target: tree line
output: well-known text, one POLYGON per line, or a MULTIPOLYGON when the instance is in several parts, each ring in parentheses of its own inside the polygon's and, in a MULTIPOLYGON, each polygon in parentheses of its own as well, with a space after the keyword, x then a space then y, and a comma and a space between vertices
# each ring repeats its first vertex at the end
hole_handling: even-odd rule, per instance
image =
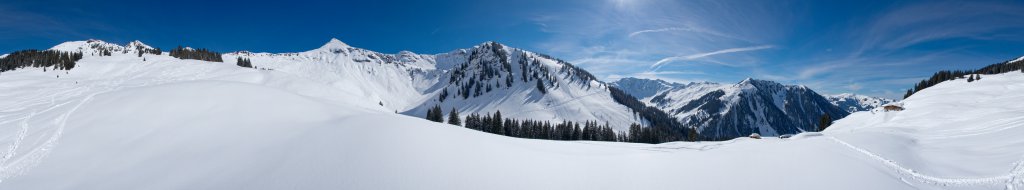
POLYGON ((158 48, 153 49, 145 48, 144 48, 140 46, 136 48, 136 52, 138 57, 142 57, 143 54, 148 54, 161 55, 163 51, 158 48))
POLYGON ((207 61, 216 62, 223 62, 222 58, 220 53, 208 50, 204 48, 197 49, 187 48, 182 47, 181 45, 176 48, 171 50, 169 53, 170 56, 181 59, 190 59, 207 61))
POLYGON ((657 142, 688 141, 693 141, 702 140, 695 128, 687 126, 681 123, 672 116, 660 109, 654 107, 648 106, 631 95, 618 88, 609 86, 609 90, 614 101, 629 108, 638 116, 650 122, 649 130, 655 130, 648 133, 655 136, 650 137, 655 138, 657 142))
MULTIPOLYGON (((559 123, 538 120, 503 118, 500 111, 481 115, 476 113, 468 115, 463 120, 453 107, 447 115, 449 124, 489 133, 512 137, 522 138, 556 140, 577 140, 623 142, 648 143, 660 143, 674 141, 673 138, 668 138, 665 130, 652 127, 644 127, 638 124, 631 124, 628 132, 615 132, 607 122, 601 124, 597 121, 587 121, 581 122, 563 121, 559 123)), ((428 109, 426 119, 431 121, 445 123, 445 115, 440 106, 434 106, 428 109)))
POLYGON ((238 57, 236 65, 241 67, 252 68, 253 68, 251 61, 247 58, 238 57))
POLYGON ((0 57, 0 72, 8 71, 26 67, 52 67, 56 70, 69 70, 75 67, 75 63, 83 57, 82 52, 73 53, 57 51, 58 50, 46 50, 42 51, 36 50, 23 50, 14 52, 1 59, 0 57))
POLYGON ((946 81, 965 78, 966 74, 971 76, 967 79, 971 82, 979 80, 982 74, 998 74, 1016 71, 1024 72, 1024 60, 1017 60, 1013 61, 1007 61, 1000 63, 989 65, 977 70, 954 70, 956 71, 945 70, 937 72, 927 79, 923 80, 917 84, 912 89, 908 89, 904 96, 905 99, 922 90, 940 83, 946 81))

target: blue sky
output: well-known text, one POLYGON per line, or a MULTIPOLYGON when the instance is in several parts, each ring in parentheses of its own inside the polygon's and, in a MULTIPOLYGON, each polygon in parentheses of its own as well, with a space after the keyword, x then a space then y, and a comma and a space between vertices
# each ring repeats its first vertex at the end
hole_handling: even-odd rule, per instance
POLYGON ((740 1, 718 0, 698 1, 617 0, 541 1, 354 1, 222 1, 216 2, 194 1, 159 2, 141 1, 13 1, 0 1, 0 53, 23 49, 44 49, 64 41, 92 39, 121 43, 137 40, 165 49, 180 45, 208 48, 219 51, 296 52, 315 48, 335 37, 353 46, 389 53, 405 50, 421 53, 439 53, 493 41, 561 58, 585 68, 606 81, 624 77, 655 78, 681 82, 694 81, 737 82, 748 77, 809 86, 822 93, 850 92, 894 98, 901 96, 904 89, 938 70, 977 68, 1024 55, 1024 1, 740 1))

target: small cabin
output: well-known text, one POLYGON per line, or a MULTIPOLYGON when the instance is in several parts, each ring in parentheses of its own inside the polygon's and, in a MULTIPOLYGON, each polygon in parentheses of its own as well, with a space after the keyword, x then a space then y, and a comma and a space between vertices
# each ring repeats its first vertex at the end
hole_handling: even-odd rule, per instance
POLYGON ((900 106, 894 105, 887 105, 883 106, 884 111, 900 111, 904 110, 904 108, 900 106))

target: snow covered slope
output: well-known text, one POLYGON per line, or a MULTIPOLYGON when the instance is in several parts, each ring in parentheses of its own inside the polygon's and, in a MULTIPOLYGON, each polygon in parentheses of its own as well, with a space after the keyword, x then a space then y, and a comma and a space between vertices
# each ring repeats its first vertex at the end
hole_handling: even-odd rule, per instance
POLYGON ((1024 97, 1024 74, 1016 72, 984 76, 985 79, 969 83, 964 79, 943 82, 919 92, 905 100, 895 103, 904 106, 904 111, 885 112, 878 107, 869 112, 857 112, 833 124, 825 133, 851 148, 876 160, 913 185, 933 184, 945 189, 1024 189, 1024 147, 1024 139, 1019 137, 1024 134, 1024 104, 1019 103, 1024 97))
POLYGON ((233 64, 174 59, 165 55, 85 56, 72 71, 56 72, 33 68, 15 70, 0 75, 0 183, 0 189, 442 189, 732 189, 1024 189, 1024 138, 1024 104, 1013 103, 1024 98, 1024 74, 986 75, 984 80, 971 83, 960 81, 947 82, 925 90, 902 102, 907 109, 900 112, 859 112, 839 121, 822 134, 806 133, 788 139, 768 138, 758 140, 743 138, 718 142, 686 142, 646 144, 518 139, 489 134, 403 115, 331 83, 279 70, 261 70, 237 67, 233 64))
POLYGON ((395 54, 385 54, 349 46, 334 38, 321 48, 299 53, 264 53, 236 52, 223 55, 226 62, 234 63, 237 57, 249 58, 255 67, 269 69, 306 77, 349 92, 367 102, 378 103, 392 111, 422 118, 430 107, 440 105, 446 114, 453 107, 463 115, 501 111, 505 117, 524 119, 559 121, 565 120, 574 121, 594 120, 611 123, 613 127, 622 130, 632 123, 640 123, 641 119, 635 118, 628 108, 613 101, 607 86, 586 72, 558 59, 492 42, 487 42, 473 47, 435 55, 423 55, 405 51, 395 54), (543 83, 545 90, 538 89, 538 83, 543 83))
POLYGON ((835 95, 827 95, 825 96, 832 104, 849 112, 866 111, 874 109, 890 103, 895 102, 895 100, 885 98, 881 98, 862 95, 847 93, 835 95))
MULTIPOLYGON (((833 118, 842 118, 849 113, 831 104, 822 96, 804 86, 783 85, 772 81, 746 79, 736 84, 721 84, 706 82, 700 83, 678 84, 655 95, 637 97, 651 105, 659 108, 674 116, 687 125, 697 127, 703 137, 715 139, 725 139, 758 133, 764 136, 775 136, 785 134, 792 134, 804 131, 817 131, 818 119, 824 114, 828 114, 833 118)), ((625 81, 621 80, 614 83, 623 85, 642 83, 637 81, 647 80, 651 83, 648 79, 630 79, 625 81)), ((634 93, 640 95, 644 93, 634 93)))

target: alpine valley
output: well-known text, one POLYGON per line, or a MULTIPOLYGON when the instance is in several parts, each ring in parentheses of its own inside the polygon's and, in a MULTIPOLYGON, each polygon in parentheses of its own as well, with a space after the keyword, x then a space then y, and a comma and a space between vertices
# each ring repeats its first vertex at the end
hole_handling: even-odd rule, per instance
POLYGON ((909 91, 900 101, 850 94, 824 96, 805 86, 749 78, 733 83, 696 82, 680 83, 630 77, 606 83, 580 67, 554 57, 492 42, 438 54, 421 54, 405 51, 389 54, 353 47, 333 38, 319 48, 296 53, 217 52, 199 47, 178 47, 167 51, 135 41, 123 45, 96 40, 63 42, 47 50, 22 50, 0 56, 0 189, 680 189, 1024 189, 1024 138, 1024 104, 1015 103, 1024 98, 1024 60, 1016 59, 975 70, 938 72, 909 91))
MULTIPOLYGON (((667 83, 663 81, 635 81, 631 78, 611 83, 600 81, 588 72, 565 61, 546 55, 506 46, 495 42, 486 42, 473 47, 434 55, 425 55, 404 51, 394 54, 386 54, 349 46, 336 39, 332 39, 318 49, 296 53, 268 53, 234 52, 223 55, 223 60, 249 59, 255 67, 288 73, 326 84, 343 91, 352 97, 370 102, 377 102, 384 109, 422 118, 431 107, 439 106, 446 112, 454 108, 460 115, 500 113, 503 117, 555 122, 568 121, 580 122, 591 121, 608 124, 617 131, 626 131, 632 123, 648 126, 658 123, 684 135, 694 129, 701 139, 728 139, 758 133, 769 136, 818 130, 819 119, 827 113, 834 119, 842 118, 852 111, 832 103, 825 97, 806 87, 784 85, 769 81, 749 79, 734 85, 722 85, 708 82, 685 84, 667 83), (661 83, 657 96, 649 96, 642 87, 625 84, 630 83, 661 83), (615 92, 624 92, 631 96, 616 96, 615 92), (635 100, 642 100, 642 105, 634 104, 635 100), (646 109, 649 105, 657 109, 646 109), (660 121, 668 119, 678 121, 660 121)), ((858 111, 872 108, 861 107, 858 111)))

